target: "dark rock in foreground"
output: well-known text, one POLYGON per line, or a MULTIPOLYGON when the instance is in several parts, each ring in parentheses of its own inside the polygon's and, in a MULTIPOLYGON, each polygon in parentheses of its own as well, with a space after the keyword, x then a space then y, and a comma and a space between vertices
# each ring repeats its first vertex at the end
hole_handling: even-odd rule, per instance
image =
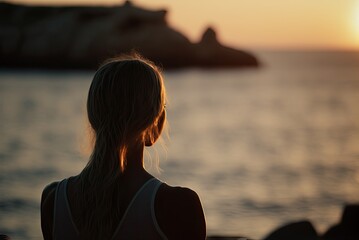
MULTIPOLYGON (((359 240, 359 204, 351 204, 345 206, 342 217, 340 222, 334 226, 330 227, 323 235, 319 235, 310 221, 305 220, 286 224, 272 231, 269 235, 264 238, 264 240, 359 240)), ((249 238, 237 236, 209 236, 206 240, 250 240, 249 238)))
POLYGON ((342 214, 341 222, 336 225, 331 227, 327 231, 323 236, 323 240, 334 240, 338 239, 343 240, 358 240, 359 238, 359 205, 347 205, 344 209, 343 216, 342 214))
POLYGON ((345 205, 341 221, 336 225, 328 229, 323 235, 319 236, 313 226, 309 221, 302 221, 288 224, 281 227, 275 230, 268 236, 263 240, 329 240, 359 240, 359 204, 352 204, 350 205, 345 205))
POLYGON ((207 29, 199 43, 191 43, 186 36, 168 26, 166 22, 166 10, 151 11, 140 8, 127 1, 124 5, 111 7, 57 7, 16 5, 5 3, 0 3, 0 67, 79 68, 96 68, 104 59, 124 53, 137 52, 166 68, 193 67, 243 67, 258 66, 258 61, 254 56, 246 52, 223 46, 216 40, 216 34, 212 28, 207 29))
POLYGON ((308 221, 299 221, 301 222, 290 223, 277 229, 264 239, 265 240, 282 240, 286 239, 295 240, 318 240, 320 239, 317 233, 312 224, 308 221))

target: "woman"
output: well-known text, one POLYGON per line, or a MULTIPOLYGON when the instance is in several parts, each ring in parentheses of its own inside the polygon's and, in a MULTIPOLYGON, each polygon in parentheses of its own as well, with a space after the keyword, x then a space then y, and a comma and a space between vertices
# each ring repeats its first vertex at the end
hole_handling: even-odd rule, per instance
POLYGON ((114 239, 205 239, 206 229, 203 211, 198 195, 193 191, 187 188, 169 186, 150 175, 143 167, 143 152, 145 146, 152 146, 160 136, 166 121, 165 105, 166 101, 166 93, 161 74, 154 64, 138 57, 111 60, 99 68, 94 77, 89 90, 87 104, 88 118, 94 133, 95 140, 92 154, 87 165, 79 175, 48 185, 42 193, 41 208, 41 223, 44 240, 55 239, 114 239))

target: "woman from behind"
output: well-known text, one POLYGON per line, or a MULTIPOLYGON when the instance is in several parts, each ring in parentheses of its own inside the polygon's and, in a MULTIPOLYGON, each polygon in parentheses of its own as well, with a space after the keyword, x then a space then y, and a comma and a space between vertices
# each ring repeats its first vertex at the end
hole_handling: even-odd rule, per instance
POLYGON ((172 187, 155 178, 144 169, 143 162, 143 154, 145 146, 152 146, 160 136, 166 121, 166 92, 161 74, 154 64, 138 57, 129 57, 120 59, 112 59, 99 68, 94 77, 89 90, 87 102, 88 118, 94 134, 94 147, 88 163, 79 175, 49 184, 42 193, 41 206, 41 223, 44 240, 101 239, 205 239, 206 229, 203 211, 198 195, 188 188, 172 187))

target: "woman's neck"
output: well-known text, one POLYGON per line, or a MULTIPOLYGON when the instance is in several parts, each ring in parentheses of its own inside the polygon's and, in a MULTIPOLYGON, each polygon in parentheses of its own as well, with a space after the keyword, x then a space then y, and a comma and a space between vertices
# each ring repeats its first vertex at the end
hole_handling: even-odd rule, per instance
POLYGON ((138 142, 128 146, 127 152, 126 155, 126 164, 124 173, 134 173, 134 174, 143 172, 144 170, 143 158, 144 148, 144 143, 142 142, 138 142))

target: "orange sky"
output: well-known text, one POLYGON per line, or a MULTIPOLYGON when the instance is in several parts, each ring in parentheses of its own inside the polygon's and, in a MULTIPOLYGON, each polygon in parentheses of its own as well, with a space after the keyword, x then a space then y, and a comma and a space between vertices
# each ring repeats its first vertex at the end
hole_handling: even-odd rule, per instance
MULTIPOLYGON (((206 27, 210 25, 216 29, 220 40, 224 43, 238 47, 244 47, 252 49, 326 49, 354 49, 359 50, 359 0, 133 0, 135 4, 154 9, 163 8, 169 9, 168 20, 173 27, 183 32, 193 41, 197 41, 206 27)), ((42 4, 90 4, 97 5, 104 4, 109 5, 122 3, 122 0, 7 0, 13 2, 18 2, 42 4)))

